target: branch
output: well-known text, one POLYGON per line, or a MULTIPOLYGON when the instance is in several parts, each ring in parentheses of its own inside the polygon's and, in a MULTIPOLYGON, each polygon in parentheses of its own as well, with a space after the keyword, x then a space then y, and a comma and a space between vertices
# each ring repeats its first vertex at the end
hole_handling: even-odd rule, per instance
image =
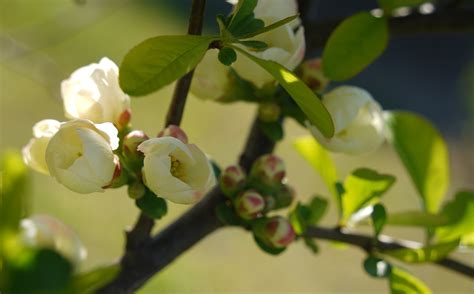
MULTIPOLYGON (((226 199, 218 187, 214 187, 202 200, 174 222, 163 230, 157 235, 139 247, 132 251, 127 251, 121 262, 121 270, 118 276, 111 282, 103 288, 98 291, 98 293, 130 293, 142 286, 146 281, 173 261, 183 253, 205 237, 224 225, 218 219, 215 213, 215 207, 226 199)), ((250 168, 252 163, 260 156, 272 152, 274 148, 275 143, 266 137, 260 130, 258 126, 258 119, 256 119, 252 127, 243 152, 240 157, 239 163, 247 172, 250 168)))
MULTIPOLYGON (((389 29, 392 37, 406 36, 422 34, 462 33, 474 33, 474 11, 470 10, 445 10, 430 14, 425 15, 419 14, 414 14, 404 17, 393 17, 389 19, 389 29)), ((323 48, 333 31, 342 20, 332 20, 320 22, 311 22, 305 23, 305 27, 307 47, 307 51, 310 52, 323 48)))
MULTIPOLYGON (((378 242, 374 242, 374 238, 370 236, 343 232, 337 229, 331 229, 319 227, 308 227, 305 236, 313 238, 336 241, 356 246, 369 253, 375 249, 378 250, 388 250, 406 248, 415 248, 421 244, 411 241, 399 241, 387 236, 379 236, 378 242)), ((445 258, 436 262, 436 264, 471 278, 474 278, 474 268, 470 266, 450 258, 445 258)))

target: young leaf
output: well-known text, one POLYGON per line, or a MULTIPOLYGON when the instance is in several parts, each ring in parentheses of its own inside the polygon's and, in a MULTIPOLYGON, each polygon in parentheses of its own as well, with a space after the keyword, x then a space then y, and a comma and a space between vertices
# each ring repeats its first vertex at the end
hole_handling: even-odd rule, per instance
POLYGON ((263 60, 252 55, 241 48, 233 46, 232 47, 259 65, 272 75, 294 100, 306 115, 311 123, 319 129, 328 139, 334 135, 334 125, 331 116, 323 104, 307 86, 293 73, 274 61, 263 60))
POLYGON ((106 284, 114 278, 120 271, 120 267, 117 263, 113 265, 105 266, 97 268, 87 272, 78 274, 73 277, 72 283, 74 290, 78 293, 92 293, 106 284))
POLYGON ((433 213, 438 212, 441 202, 449 184, 449 172, 448 153, 446 144, 441 135, 430 122, 421 117, 416 114, 407 112, 391 112, 388 116, 388 123, 392 131, 391 140, 397 152, 405 167, 408 171, 415 186, 423 200, 425 212, 433 213))
POLYGON ((233 15, 227 28, 227 29, 233 36, 238 37, 252 33, 261 29, 264 27, 264 21, 255 18, 253 11, 257 4, 258 0, 240 0, 236 6, 234 10, 233 15))
POLYGON ((235 51, 231 48, 225 47, 221 49, 220 49, 218 54, 218 58, 221 63, 227 66, 229 66, 237 60, 237 55, 235 51))
POLYGON ((382 54, 388 43, 388 30, 386 18, 377 18, 373 16, 368 12, 361 12, 346 19, 333 31, 323 51, 323 68, 327 77, 336 81, 340 81, 348 79, 354 76, 360 72, 382 54))
POLYGON ((405 211, 407 212, 390 213, 387 220, 387 224, 397 226, 418 226, 422 227, 431 228, 447 225, 451 222, 449 220, 446 216, 439 214, 434 214, 418 211, 405 211))
POLYGON ((461 243, 466 243, 473 244, 472 239, 469 243, 464 240, 469 241, 474 233, 474 191, 462 191, 455 194, 455 199, 444 206, 440 214, 449 220, 449 225, 438 227, 436 230, 436 237, 439 242, 444 241, 455 240, 461 237, 461 243))
POLYGON ((378 236, 382 230, 384 225, 385 225, 387 217, 386 211, 383 205, 379 204, 375 204, 377 205, 374 205, 373 210, 371 216, 372 221, 376 237, 377 236, 378 236))
POLYGON ((294 146, 297 151, 320 175, 327 187, 329 191, 333 196, 339 208, 340 206, 340 199, 338 193, 336 189, 336 184, 338 177, 335 165, 332 159, 330 154, 311 136, 304 136, 306 137, 301 137, 295 140, 294 146))
POLYGON ((186 35, 182 36, 160 36, 146 40, 129 51, 125 57, 121 65, 119 79, 120 85, 124 92, 130 95, 137 96, 146 95, 158 90, 174 81, 194 69, 199 62, 203 57, 208 48, 210 43, 219 38, 214 36, 199 36, 186 35))
POLYGON ((346 178, 344 182, 344 189, 345 191, 342 197, 343 218, 343 222, 347 221, 353 213, 374 202, 388 190, 395 181, 395 177, 384 174, 380 174, 373 170, 365 168, 359 168, 346 178))
POLYGON ((309 203, 310 212, 311 212, 309 216, 306 221, 310 225, 316 225, 322 218, 326 212, 328 205, 328 201, 324 198, 316 196, 311 199, 310 205, 309 203))
POLYGON ((268 46, 265 42, 254 40, 251 40, 247 41, 240 41, 239 43, 247 47, 257 50, 264 50, 268 48, 268 46))
POLYGON ((408 293, 421 294, 431 294, 430 289, 420 280, 413 276, 409 273, 397 267, 393 267, 390 274, 390 286, 392 294, 404 294, 408 293))
POLYGON ((363 265, 366 272, 371 276, 377 278, 384 278, 389 276, 391 271, 391 265, 382 259, 371 256, 368 256, 364 261, 363 265))
POLYGON ((328 201, 322 197, 314 196, 309 205, 298 203, 296 207, 289 213, 289 220, 297 235, 302 235, 306 230, 307 226, 312 225, 316 225, 321 219, 324 215, 328 206, 328 201))
POLYGON ((287 17, 283 19, 265 27, 261 29, 245 35, 241 36, 240 35, 240 39, 248 39, 275 29, 288 23, 299 17, 299 15, 292 15, 294 16, 287 17))
POLYGON ((459 240, 449 242, 432 245, 422 248, 415 249, 407 248, 390 250, 386 250, 382 252, 382 253, 398 259, 405 262, 411 263, 435 262, 444 258, 451 252, 457 248, 459 244, 459 240))
POLYGON ((166 201, 162 198, 158 197, 148 189, 144 196, 136 200, 136 204, 141 210, 144 214, 151 218, 155 219, 159 219, 166 215, 167 211, 167 205, 166 201))

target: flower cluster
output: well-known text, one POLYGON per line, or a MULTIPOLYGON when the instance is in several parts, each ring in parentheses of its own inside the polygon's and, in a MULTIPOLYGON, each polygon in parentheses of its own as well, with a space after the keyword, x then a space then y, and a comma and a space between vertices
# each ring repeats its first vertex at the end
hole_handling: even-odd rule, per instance
POLYGON ((243 226, 251 228, 258 241, 272 248, 284 248, 292 242, 296 235, 290 223, 286 218, 279 216, 267 216, 268 213, 274 210, 287 207, 291 204, 295 196, 294 190, 285 183, 285 167, 283 161, 277 156, 270 154, 261 157, 255 161, 248 176, 247 176, 240 166, 234 165, 227 167, 222 173, 220 177, 220 188, 229 199, 228 206, 233 208, 235 213, 241 220, 243 226))
POLYGON ((193 203, 199 200, 215 182, 213 171, 206 156, 196 145, 188 144, 186 134, 178 126, 169 126, 160 132, 157 138, 150 138, 141 130, 132 130, 130 124, 131 117, 130 98, 120 88, 118 82, 118 68, 109 58, 104 58, 99 62, 80 68, 61 84, 61 91, 64 104, 65 116, 71 120, 63 122, 50 119, 40 121, 33 128, 33 137, 23 149, 23 157, 26 164, 37 171, 52 176, 60 183, 71 190, 83 194, 103 191, 107 188, 115 188, 128 184, 132 186, 142 182, 157 195, 177 203, 193 203))

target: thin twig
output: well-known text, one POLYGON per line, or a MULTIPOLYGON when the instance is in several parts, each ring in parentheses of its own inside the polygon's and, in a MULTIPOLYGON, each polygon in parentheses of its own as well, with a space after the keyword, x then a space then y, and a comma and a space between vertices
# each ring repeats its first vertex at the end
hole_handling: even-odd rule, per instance
MULTIPOLYGON (((400 241, 387 236, 380 236, 376 243, 373 237, 366 235, 343 232, 337 229, 331 229, 319 227, 309 227, 306 232, 305 236, 318 239, 329 240, 336 241, 356 246, 369 253, 375 250, 380 250, 378 251, 406 248, 414 248, 419 247, 417 243, 412 241, 400 241)), ((450 258, 445 258, 434 263, 438 265, 466 276, 472 278, 474 277, 474 268, 470 266, 450 258)))

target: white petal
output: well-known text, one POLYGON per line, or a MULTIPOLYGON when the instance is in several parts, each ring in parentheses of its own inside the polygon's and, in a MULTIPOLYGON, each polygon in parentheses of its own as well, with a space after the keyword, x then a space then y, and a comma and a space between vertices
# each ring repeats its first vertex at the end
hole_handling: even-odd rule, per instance
POLYGON ((61 123, 59 121, 51 119, 46 119, 40 121, 33 126, 33 133, 34 137, 38 138, 45 137, 51 137, 59 130, 60 126, 61 123))
POLYGON ((110 123, 106 122, 106 123, 99 124, 95 124, 96 128, 106 134, 106 139, 107 139, 112 150, 116 150, 119 146, 118 130, 115 127, 112 123, 110 123))
POLYGON ((29 142, 22 150, 23 159, 26 165, 39 172, 44 174, 49 175, 49 172, 45 157, 47 148, 50 138, 48 137, 44 137, 40 138, 32 138, 29 142))

